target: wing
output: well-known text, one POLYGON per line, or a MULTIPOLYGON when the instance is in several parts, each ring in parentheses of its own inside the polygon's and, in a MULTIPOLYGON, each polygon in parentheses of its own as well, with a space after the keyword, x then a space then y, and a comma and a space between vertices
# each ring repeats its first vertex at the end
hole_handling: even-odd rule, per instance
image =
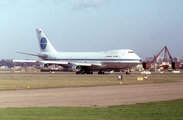
POLYGON ((98 67, 96 66, 101 67, 103 65, 99 62, 90 62, 92 63, 88 62, 87 63, 81 62, 72 62, 69 64, 80 66, 90 67, 94 66, 98 67))
POLYGON ((44 60, 40 61, 32 60, 13 60, 14 63, 36 63, 37 67, 37 68, 41 69, 48 68, 48 66, 53 65, 57 65, 61 66, 65 68, 70 68, 74 70, 75 69, 78 67, 83 68, 83 67, 87 68, 86 67, 90 69, 93 69, 105 66, 101 63, 97 62, 86 62, 88 63, 84 62, 76 62, 60 61, 54 61, 44 60))
POLYGON ((38 64, 43 67, 46 65, 46 66, 49 65, 59 65, 65 67, 72 68, 74 66, 75 67, 79 66, 80 67, 87 67, 89 68, 96 67, 94 68, 98 67, 102 67, 103 65, 101 63, 97 62, 90 62, 92 63, 86 62, 88 63, 82 62, 75 62, 61 61, 37 61, 38 64))
POLYGON ((50 61, 44 60, 46 61, 36 61, 44 64, 51 64, 49 65, 54 64, 55 64, 63 66, 68 66, 68 67, 73 65, 80 66, 84 66, 88 67, 95 66, 102 66, 102 64, 97 62, 91 62, 93 63, 86 62, 88 63, 82 62, 74 62, 60 61, 50 61))
POLYGON ((60 65, 63 66, 61 65, 65 66, 69 66, 69 62, 65 61, 54 61, 45 60, 41 61, 37 61, 37 63, 46 64, 52 65, 53 64, 60 65))

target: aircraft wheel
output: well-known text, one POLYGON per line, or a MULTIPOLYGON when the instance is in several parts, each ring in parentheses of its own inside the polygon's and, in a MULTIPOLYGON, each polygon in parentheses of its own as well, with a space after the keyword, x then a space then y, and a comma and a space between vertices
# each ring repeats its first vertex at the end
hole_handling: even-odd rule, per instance
POLYGON ((105 72, 101 71, 99 71, 98 74, 105 74, 105 72))
POLYGON ((81 71, 77 71, 76 74, 81 74, 81 71))
POLYGON ((88 71, 87 74, 93 74, 93 72, 92 71, 88 71))

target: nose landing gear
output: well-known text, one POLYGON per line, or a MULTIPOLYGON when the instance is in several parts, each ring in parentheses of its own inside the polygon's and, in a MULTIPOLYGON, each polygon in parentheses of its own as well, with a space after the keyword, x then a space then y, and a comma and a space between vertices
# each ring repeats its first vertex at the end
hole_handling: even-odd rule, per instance
POLYGON ((131 70, 130 72, 129 68, 127 71, 126 69, 126 75, 130 75, 131 70))

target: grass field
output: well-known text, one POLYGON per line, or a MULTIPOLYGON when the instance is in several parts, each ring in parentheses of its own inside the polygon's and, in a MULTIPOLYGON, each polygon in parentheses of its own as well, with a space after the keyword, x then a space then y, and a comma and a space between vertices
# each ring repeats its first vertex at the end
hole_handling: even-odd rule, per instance
POLYGON ((166 101, 150 103, 146 103, 133 105, 128 105, 116 106, 104 108, 96 108, 92 107, 90 108, 84 107, 86 108, 78 107, 80 108, 75 108, 67 107, 69 108, 59 107, 38 108, 12 108, 0 109, 0 120, 182 120, 183 118, 183 100, 175 100, 171 101, 166 101))
MULTIPOLYGON (((73 73, 54 73, 56 74, 39 73, 37 76, 37 73, 12 73, 2 74, 1 72, 0 77, 0 90, 22 89, 27 89, 28 85, 31 88, 51 88, 66 87, 70 87, 89 86, 99 86, 112 85, 116 85, 120 84, 121 81, 117 80, 117 76, 122 73, 117 73, 106 75, 76 75, 73 73)), ((183 81, 183 74, 163 73, 165 74, 155 73, 148 76, 148 79, 141 81, 137 81, 137 77, 142 77, 144 76, 139 73, 134 73, 130 75, 123 75, 123 84, 136 84, 149 83, 166 82, 170 82, 183 81)))
MULTIPOLYGON (((183 120, 183 98, 182 100, 178 100, 157 102, 140 104, 132 105, 128 105, 105 107, 77 107, 79 108, 73 107, 44 107, 40 108, 36 107, 28 108, 5 108, 0 109, 0 120, 183 120)), ((118 85, 121 81, 117 80, 117 76, 122 73, 117 73, 105 75, 76 75, 72 73, 57 73, 53 74, 43 73, 0 73, 0 90, 25 89, 29 89, 26 87, 30 86, 30 88, 47 88, 70 87, 96 86, 114 85, 118 85)), ((144 84, 162 82, 174 82, 183 81, 183 73, 178 74, 168 73, 161 74, 159 73, 154 73, 148 76, 148 79, 141 81, 137 81, 137 77, 144 77, 139 73, 133 73, 130 75, 123 75, 123 81, 122 81, 124 85, 131 84, 144 84)), ((1 97, 0 102, 1 104, 1 97)))

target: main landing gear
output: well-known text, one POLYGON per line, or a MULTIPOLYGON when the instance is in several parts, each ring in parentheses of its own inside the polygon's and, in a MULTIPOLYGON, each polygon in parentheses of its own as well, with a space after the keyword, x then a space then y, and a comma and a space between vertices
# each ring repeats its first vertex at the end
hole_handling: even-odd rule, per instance
MULTIPOLYGON (((93 74, 93 71, 92 71, 88 69, 86 70, 81 70, 76 72, 76 74, 93 74)), ((101 70, 97 73, 100 74, 105 74, 105 72, 101 70)))
POLYGON ((76 72, 76 74, 93 74, 93 72, 89 69, 81 69, 81 70, 76 72))
POLYGON ((100 74, 105 74, 105 72, 101 70, 97 73, 100 74))
POLYGON ((130 72, 129 68, 127 71, 126 69, 126 75, 130 75, 131 70, 130 72))
POLYGON ((76 74, 93 74, 93 72, 91 71, 77 71, 76 74))

